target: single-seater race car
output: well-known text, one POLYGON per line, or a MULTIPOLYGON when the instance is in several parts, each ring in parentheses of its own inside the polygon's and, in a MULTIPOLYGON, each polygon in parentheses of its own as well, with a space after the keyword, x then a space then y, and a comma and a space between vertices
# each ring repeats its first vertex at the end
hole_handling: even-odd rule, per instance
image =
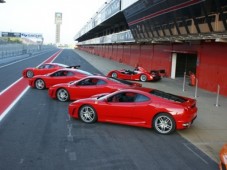
POLYGON ((169 134, 173 132, 178 129, 182 129, 189 128, 197 116, 196 100, 189 98, 175 95, 164 92, 157 90, 148 88, 140 87, 140 90, 132 89, 127 89, 119 90, 109 94, 101 94, 93 96, 89 98, 81 99, 77 100, 70 104, 69 103, 68 112, 71 117, 81 119, 84 123, 103 122, 115 123, 120 124, 149 128, 154 128, 157 133, 164 134, 169 134))
POLYGON ((149 72, 145 69, 142 67, 137 67, 133 70, 128 70, 124 69, 120 70, 114 70, 110 71, 107 75, 108 77, 112 77, 127 80, 138 80, 143 82, 150 81, 157 81, 161 79, 161 77, 159 73, 159 71, 153 70, 149 72))
POLYGON ((62 69, 55 71, 55 72, 44 75, 38 75, 33 77, 28 80, 28 82, 30 86, 41 90, 60 83, 67 83, 73 81, 78 80, 85 77, 93 75, 93 74, 90 73, 79 69, 74 69, 64 68, 66 69, 62 69))
POLYGON ((67 83, 58 84, 50 87, 49 90, 49 95, 50 97, 55 99, 56 98, 60 101, 64 102, 65 101, 71 100, 75 100, 92 96, 101 93, 108 93, 113 92, 120 89, 141 87, 142 85, 139 83, 130 82, 125 80, 122 80, 110 77, 98 76, 89 76, 82 79, 73 82, 67 83))
POLYGON ((70 66, 64 64, 58 63, 46 63, 42 64, 36 67, 31 67, 27 68, 22 71, 22 76, 25 78, 30 78, 37 75, 42 75, 50 73, 63 68, 75 68, 75 69, 80 67, 80 65, 70 66))

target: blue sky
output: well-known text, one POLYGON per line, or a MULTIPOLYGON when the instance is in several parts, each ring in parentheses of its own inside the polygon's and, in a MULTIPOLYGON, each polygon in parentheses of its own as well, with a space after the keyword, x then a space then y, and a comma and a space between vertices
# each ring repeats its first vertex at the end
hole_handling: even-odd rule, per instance
POLYGON ((10 32, 20 32, 35 33, 39 33, 43 34, 44 39, 44 43, 55 43, 55 29, 54 18, 55 12, 62 12, 63 16, 61 28, 61 43, 67 43, 74 44, 73 38, 76 34, 90 19, 97 11, 101 6, 103 6, 106 0, 52 0, 4 0, 7 2, 0 5, 0 31, 10 32))

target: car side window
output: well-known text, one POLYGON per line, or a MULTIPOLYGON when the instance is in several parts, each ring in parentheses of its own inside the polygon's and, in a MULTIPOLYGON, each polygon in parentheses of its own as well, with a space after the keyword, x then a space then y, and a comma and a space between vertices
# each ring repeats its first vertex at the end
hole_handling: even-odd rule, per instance
POLYGON ((68 71, 58 71, 50 75, 52 77, 67 76, 68 75, 68 71))
POLYGON ((135 98, 135 102, 143 102, 151 100, 148 98, 148 97, 141 94, 137 94, 135 98))
POLYGON ((70 71, 68 71, 67 76, 74 76, 74 73, 70 71))
POLYGON ((48 68, 50 69, 56 67, 53 65, 49 65, 48 68))
POLYGON ((121 102, 119 103, 124 102, 134 102, 136 95, 136 93, 126 92, 122 92, 124 93, 119 93, 109 98, 108 97, 108 102, 121 102))
POLYGON ((96 79, 90 78, 86 78, 88 79, 85 79, 79 82, 77 85, 88 86, 92 85, 96 85, 96 84, 98 80, 96 79))
POLYGON ((46 64, 39 66, 38 69, 42 69, 45 68, 46 64))
POLYGON ((52 65, 46 64, 44 68, 47 69, 49 69, 51 66, 52 65))
POLYGON ((106 82, 102 80, 98 80, 96 84, 97 85, 101 85, 108 84, 106 82))

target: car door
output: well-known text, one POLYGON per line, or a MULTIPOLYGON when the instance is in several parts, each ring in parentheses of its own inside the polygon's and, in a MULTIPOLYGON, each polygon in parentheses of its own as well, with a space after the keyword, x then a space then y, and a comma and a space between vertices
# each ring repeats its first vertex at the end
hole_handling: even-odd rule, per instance
POLYGON ((121 97, 125 95, 122 93, 118 93, 110 97, 109 98, 106 102, 106 105, 103 111, 102 112, 104 117, 102 118, 109 122, 119 123, 122 124, 126 124, 130 125, 133 123, 131 118, 133 111, 133 109, 135 105, 133 101, 124 101, 121 97))
POLYGON ((155 108, 152 104, 152 99, 147 96, 138 93, 135 98, 134 103, 135 101, 134 111, 132 115, 132 118, 135 124, 139 126, 148 126, 148 128, 151 124, 151 119, 152 119, 154 114, 155 114, 156 109, 155 108))
POLYGON ((100 93, 100 89, 97 88, 100 86, 97 86, 96 82, 99 81, 93 78, 87 78, 85 79, 84 79, 71 86, 70 88, 71 94, 70 92, 71 99, 75 100, 76 99, 89 97, 96 94, 100 93))

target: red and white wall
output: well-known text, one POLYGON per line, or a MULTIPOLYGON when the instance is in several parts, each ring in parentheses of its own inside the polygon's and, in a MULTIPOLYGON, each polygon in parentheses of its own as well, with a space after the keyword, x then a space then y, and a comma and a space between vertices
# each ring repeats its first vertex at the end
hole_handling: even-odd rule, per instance
POLYGON ((168 77, 172 77, 171 72, 173 68, 172 61, 173 56, 179 53, 192 54, 197 54, 196 75, 199 81, 199 87, 212 92, 217 92, 217 86, 220 85, 220 94, 227 96, 227 44, 224 43, 204 42, 200 44, 182 44, 160 45, 162 44, 140 45, 135 44, 131 45, 106 45, 84 46, 80 46, 79 49, 94 54, 133 66, 141 66, 148 70, 160 70, 164 69, 168 77))

